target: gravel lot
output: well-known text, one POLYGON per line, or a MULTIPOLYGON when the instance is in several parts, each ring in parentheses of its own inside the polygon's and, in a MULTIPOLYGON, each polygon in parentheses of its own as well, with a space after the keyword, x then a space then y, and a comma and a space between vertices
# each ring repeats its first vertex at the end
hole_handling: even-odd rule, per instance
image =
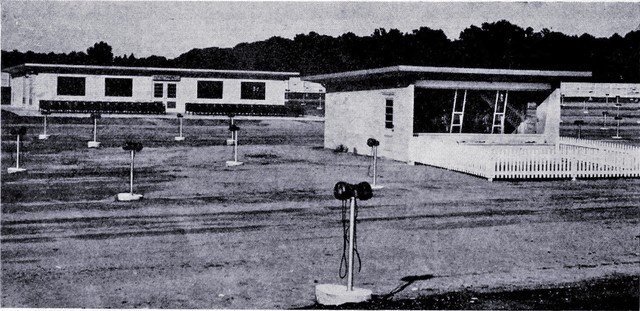
MULTIPOLYGON (((225 121, 201 121, 185 126, 186 144, 173 143, 177 120, 103 120, 101 138, 105 147, 98 150, 85 149, 92 132, 90 122, 66 125, 51 123, 52 140, 43 143, 32 138, 39 132, 37 123, 3 116, 2 135, 2 219, 1 223, 2 307, 275 309, 314 307, 316 283, 345 283, 338 275, 342 247, 340 202, 331 196, 336 181, 368 181, 369 158, 322 149, 322 122, 290 121, 240 121, 240 159, 245 165, 226 169, 224 162, 231 159, 232 149, 221 144, 227 136, 225 121), (146 148, 136 156, 136 192, 146 195, 143 201, 131 203, 114 202, 115 194, 128 191, 128 153, 118 147, 127 138, 143 139, 146 148), (30 126, 23 165, 30 170, 21 175, 8 175, 5 170, 13 164, 14 147, 8 130, 23 123, 30 126)), ((425 166, 412 166, 384 159, 379 161, 380 183, 386 187, 375 192, 373 199, 359 203, 358 245, 363 269, 355 277, 356 286, 371 289, 377 297, 399 302, 452 293, 482 293, 553 287, 572 282, 616 278, 635 285, 640 274, 640 206, 640 179, 565 180, 526 182, 496 182, 425 166)), ((483 308, 527 308, 536 304, 502 304, 498 301, 483 308)), ((619 294, 629 295, 625 285, 603 301, 619 294)), ((471 305, 451 305, 455 308, 467 308, 471 305)))

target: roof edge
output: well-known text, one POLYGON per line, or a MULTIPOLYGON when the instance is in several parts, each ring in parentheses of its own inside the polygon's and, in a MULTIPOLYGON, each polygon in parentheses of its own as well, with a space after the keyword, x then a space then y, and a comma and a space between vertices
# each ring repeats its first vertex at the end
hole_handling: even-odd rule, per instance
POLYGON ((129 71, 163 71, 209 73, 238 74, 254 74, 280 76, 300 76, 300 72, 287 72, 265 71, 235 70, 204 69, 184 68, 158 67, 138 67, 116 66, 84 65, 54 64, 30 63, 23 63, 25 64, 18 65, 3 69, 2 71, 11 73, 23 68, 33 67, 48 68, 62 68, 75 69, 98 70, 105 70, 105 69, 129 71))
POLYGON ((315 75, 301 77, 302 80, 309 80, 307 81, 334 79, 347 78, 377 74, 398 73, 428 73, 459 74, 482 75, 497 75, 520 76, 535 76, 558 77, 577 77, 592 78, 592 71, 564 71, 542 70, 508 69, 475 68, 453 67, 414 66, 406 65, 399 65, 372 69, 349 71, 336 73, 315 75))

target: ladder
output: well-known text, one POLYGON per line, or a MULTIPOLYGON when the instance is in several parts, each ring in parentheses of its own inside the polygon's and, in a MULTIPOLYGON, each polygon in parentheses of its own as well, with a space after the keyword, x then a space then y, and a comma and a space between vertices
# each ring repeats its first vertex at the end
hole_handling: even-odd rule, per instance
POLYGON ((455 127, 459 128, 458 129, 457 133, 461 133, 465 107, 466 103, 466 97, 468 91, 464 90, 463 96, 458 96, 458 89, 454 93, 453 107, 452 112, 450 131, 450 133, 453 133, 455 127))
POLYGON ((508 91, 496 91, 496 97, 494 107, 494 113, 493 118, 492 129, 491 133, 493 134, 495 133, 504 134, 504 127, 505 117, 508 99, 508 91))

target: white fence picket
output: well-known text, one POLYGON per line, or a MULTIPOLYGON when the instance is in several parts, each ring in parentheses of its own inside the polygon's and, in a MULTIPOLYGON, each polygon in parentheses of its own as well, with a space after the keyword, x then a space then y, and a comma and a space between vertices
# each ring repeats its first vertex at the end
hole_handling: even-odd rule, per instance
MULTIPOLYGON (((444 142, 428 141, 428 148, 413 147, 410 155, 411 161, 462 172, 491 179, 517 179, 580 178, 625 177, 640 177, 640 148, 632 146, 572 138, 560 137, 560 146, 540 149, 534 149, 529 146, 481 145, 467 144, 453 144, 444 142), (415 152, 418 150, 432 150, 427 153, 415 152)), ((427 143, 424 141, 412 141, 412 144, 427 143)))

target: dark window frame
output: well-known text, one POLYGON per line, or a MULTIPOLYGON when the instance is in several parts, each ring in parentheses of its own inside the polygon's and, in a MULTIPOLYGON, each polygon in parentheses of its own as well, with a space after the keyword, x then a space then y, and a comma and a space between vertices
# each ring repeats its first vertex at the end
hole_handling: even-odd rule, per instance
POLYGON ((241 99, 254 100, 266 100, 266 82, 241 82, 241 99))
POLYGON ((154 83, 154 91, 153 89, 154 94, 154 98, 162 98, 164 95, 164 84, 162 83, 154 83))
POLYGON ((385 128, 388 129, 393 129, 394 127, 393 120, 393 116, 394 100, 390 98, 387 98, 385 102, 385 128))
POLYGON ((133 78, 106 78, 104 83, 105 87, 105 97, 133 97, 133 78))
POLYGON ((57 96, 86 96, 86 77, 77 77, 61 76, 57 76, 57 96))
POLYGON ((177 84, 175 83, 168 83, 167 86, 167 98, 176 98, 177 92, 177 84))
POLYGON ((197 82, 197 98, 202 99, 222 99, 223 97, 224 86, 223 81, 213 80, 201 80, 197 82))

